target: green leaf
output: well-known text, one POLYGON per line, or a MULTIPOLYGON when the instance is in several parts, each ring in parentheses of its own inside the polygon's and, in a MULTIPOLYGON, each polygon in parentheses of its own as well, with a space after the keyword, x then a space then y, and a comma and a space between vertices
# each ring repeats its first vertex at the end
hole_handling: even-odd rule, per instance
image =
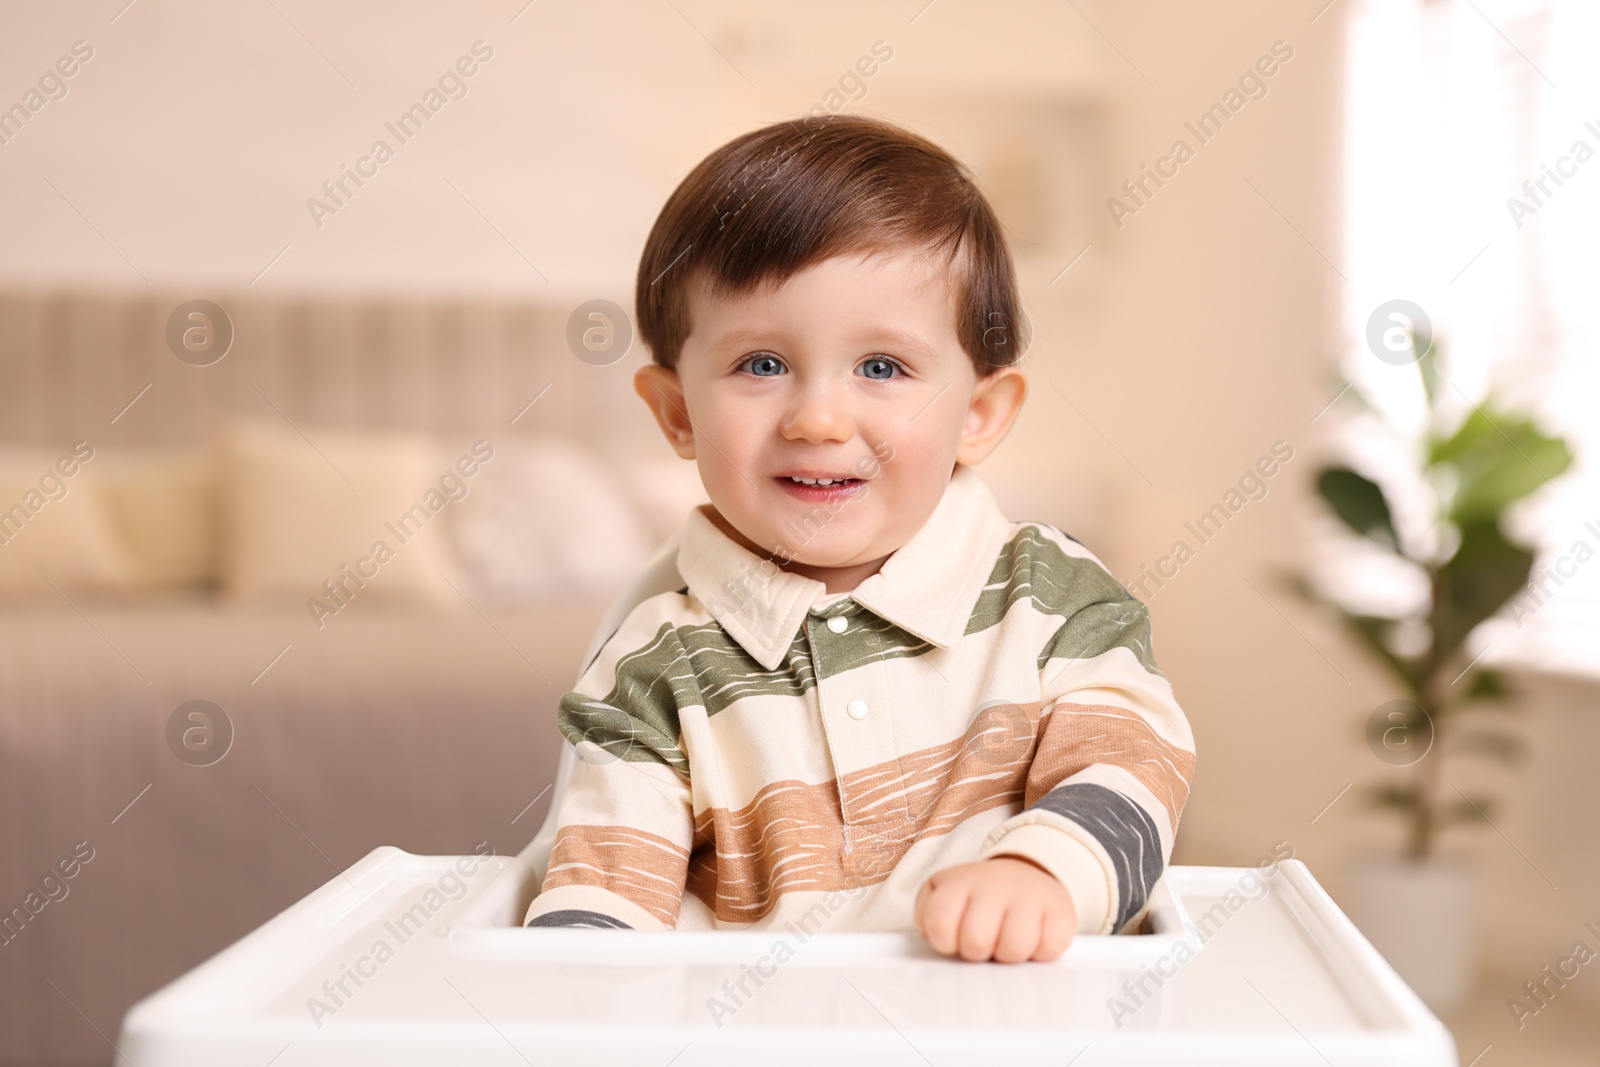
POLYGON ((1453 435, 1447 438, 1435 436, 1431 439, 1427 461, 1429 466, 1441 463, 1459 463, 1463 457, 1483 448, 1485 440, 1498 439, 1495 423, 1491 421, 1481 406, 1477 406, 1464 420, 1453 435))
POLYGON ((1392 808, 1404 812, 1409 812, 1416 808, 1418 803, 1417 794, 1414 787, 1387 785, 1370 788, 1366 793, 1368 802, 1374 806, 1392 808))
POLYGON ((1438 714, 1446 716, 1492 712, 1499 715, 1518 716, 1525 709, 1513 699, 1517 694, 1498 670, 1479 666, 1458 677, 1456 682, 1446 687, 1438 714), (1461 678, 1469 679, 1462 685, 1461 678))
POLYGON ((1461 531, 1461 543, 1455 555, 1439 570, 1434 582, 1434 603, 1429 622, 1433 629, 1436 662, 1445 663, 1451 659, 1474 628, 1497 611, 1526 584, 1534 558, 1531 552, 1507 540, 1494 521, 1483 521, 1464 526, 1461 531))
POLYGON ((1489 668, 1479 668, 1474 674, 1463 699, 1467 701, 1506 701, 1513 695, 1506 683, 1502 674, 1489 668))
POLYGON ((1451 748, 1465 752, 1476 752, 1494 757, 1508 763, 1515 763, 1524 753, 1524 743, 1517 737, 1496 731, 1484 730, 1460 730, 1452 734, 1451 748))
POLYGON ((1492 411, 1486 406, 1476 407, 1452 437, 1431 443, 1429 466, 1449 465, 1457 472, 1457 486, 1448 508, 1448 518, 1460 524, 1498 518, 1512 502, 1522 499, 1566 471, 1572 462, 1572 453, 1563 439, 1544 434, 1529 418, 1492 411))
POLYGON ((1398 551, 1398 541, 1387 502, 1377 484, 1348 468, 1330 468, 1322 471, 1317 480, 1318 491, 1338 516, 1356 532, 1394 551, 1398 551))

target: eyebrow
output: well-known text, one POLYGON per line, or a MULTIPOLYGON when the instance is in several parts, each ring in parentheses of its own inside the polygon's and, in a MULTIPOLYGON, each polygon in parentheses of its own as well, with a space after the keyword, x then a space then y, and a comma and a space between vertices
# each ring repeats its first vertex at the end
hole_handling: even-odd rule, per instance
MULTIPOLYGON (((929 356, 935 354, 934 348, 915 334, 887 328, 870 328, 850 336, 850 342, 868 346, 881 343, 891 347, 913 350, 919 354, 929 356)), ((731 331, 717 339, 708 349, 713 352, 721 352, 763 342, 772 343, 781 331, 758 328, 744 328, 731 331)))
POLYGON ((867 331, 860 335, 867 343, 886 342, 891 346, 913 350, 920 355, 931 356, 935 354, 935 348, 916 334, 884 328, 879 328, 867 331))
POLYGON ((720 352, 724 350, 743 347, 748 344, 760 342, 772 338, 777 331, 755 328, 744 328, 735 330, 721 336, 709 346, 709 351, 720 352))

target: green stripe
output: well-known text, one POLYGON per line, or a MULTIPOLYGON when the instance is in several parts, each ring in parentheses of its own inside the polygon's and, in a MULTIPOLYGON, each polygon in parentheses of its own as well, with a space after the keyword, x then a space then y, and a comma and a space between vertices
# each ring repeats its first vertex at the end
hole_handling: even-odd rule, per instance
POLYGON ((755 660, 714 621, 708 624, 680 628, 679 633, 688 649, 699 688, 700 699, 709 717, 744 697, 763 695, 799 697, 816 684, 803 636, 797 636, 777 668, 768 670, 755 660))
POLYGON ((1086 659, 1101 655, 1117 647, 1127 648, 1150 674, 1161 675, 1153 655, 1151 628, 1147 607, 1141 602, 1132 599, 1115 602, 1103 602, 1086 607, 1076 612, 1059 628, 1039 655, 1038 664, 1041 671, 1050 659, 1086 659))
MULTIPOLYGON (((843 611, 830 611, 822 618, 841 613, 851 621, 845 633, 835 634, 818 619, 811 627, 818 668, 823 678, 830 678, 861 667, 893 659, 919 657, 936 647, 849 601, 843 611)), ((797 647, 804 642, 803 634, 797 641, 797 647)))
POLYGON ((1099 602, 1127 600, 1128 594, 1106 569, 1093 559, 1071 556, 1033 524, 1022 527, 1002 549, 966 626, 969 635, 997 625, 1018 601, 1029 597, 1040 614, 1066 617, 1099 602))
POLYGON ((614 686, 603 700, 596 700, 580 692, 570 692, 559 702, 558 721, 562 733, 572 745, 588 740, 614 757, 629 761, 654 762, 672 767, 687 780, 689 773, 688 759, 679 746, 681 731, 677 708, 698 703, 697 684, 675 627, 665 622, 648 645, 622 657, 616 665, 614 686))
MULTIPOLYGON (((823 677, 833 677, 876 662, 922 656, 934 646, 848 601, 826 614, 848 614, 850 629, 837 636, 820 623, 799 630, 776 670, 762 667, 715 622, 678 628, 664 622, 647 645, 619 659, 613 687, 602 701, 571 692, 561 702, 559 719, 564 735, 575 744, 586 739, 624 760, 661 762, 688 778, 688 760, 679 747, 678 707, 701 706, 712 716, 743 698, 761 696, 801 698, 817 684, 807 628, 814 634, 815 662, 823 677)), ((1064 620, 1038 656, 1040 669, 1052 658, 1091 658, 1117 647, 1129 648, 1148 672, 1159 674, 1151 648, 1150 622, 1146 606, 1129 596, 1112 575, 1095 560, 1068 555, 1035 525, 1023 526, 1002 549, 964 630, 968 636, 999 625, 1018 602, 1029 599, 1035 612, 1064 620)))
POLYGON ((980 598, 967 627, 968 635, 998 623, 1017 601, 1030 596, 1038 613, 1063 617, 1064 621, 1038 655, 1040 670, 1051 658, 1089 659, 1121 646, 1130 650, 1149 673, 1161 674, 1154 658, 1148 607, 1132 597, 1110 572, 1093 559, 1070 556, 1035 525, 1024 526, 1001 552, 986 589, 980 598))

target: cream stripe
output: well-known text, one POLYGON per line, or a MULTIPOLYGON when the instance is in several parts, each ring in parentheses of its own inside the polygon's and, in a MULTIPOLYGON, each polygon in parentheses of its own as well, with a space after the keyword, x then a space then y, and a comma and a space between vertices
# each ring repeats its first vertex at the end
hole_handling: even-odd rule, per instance
POLYGON ((576 824, 614 827, 618 833, 634 829, 662 837, 689 848, 693 824, 688 786, 671 769, 661 764, 612 759, 607 762, 592 764, 580 761, 575 767, 560 810, 560 825, 576 824))
POLYGON ((835 772, 819 722, 814 690, 804 698, 764 695, 743 698, 713 716, 679 714, 683 730, 682 747, 691 755, 697 808, 714 806, 737 809, 748 805, 762 788, 779 779, 818 784, 834 780, 835 772))

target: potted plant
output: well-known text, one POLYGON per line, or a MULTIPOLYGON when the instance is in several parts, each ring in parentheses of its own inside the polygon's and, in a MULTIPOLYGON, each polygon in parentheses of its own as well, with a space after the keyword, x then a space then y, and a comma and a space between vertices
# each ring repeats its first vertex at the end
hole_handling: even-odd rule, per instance
POLYGON ((1534 551, 1507 535, 1503 523, 1509 509, 1567 469, 1573 457, 1564 441, 1543 431, 1531 418, 1505 410, 1493 395, 1452 416, 1466 398, 1442 377, 1435 339, 1417 331, 1409 341, 1426 411, 1419 431, 1400 426, 1353 386, 1349 387, 1373 424, 1398 442, 1412 469, 1385 471, 1385 486, 1346 466, 1328 466, 1317 474, 1317 492, 1347 529, 1387 559, 1371 562, 1408 571, 1419 593, 1408 610, 1374 613, 1351 604, 1347 596, 1304 578, 1290 579, 1297 592, 1336 615, 1394 685, 1396 696, 1369 716, 1365 735, 1373 753, 1396 770, 1366 792, 1368 801, 1399 816, 1405 831, 1400 855, 1378 853, 1358 858, 1346 873, 1347 912, 1415 990, 1438 1011, 1460 1004, 1472 989, 1477 871, 1462 859, 1439 855, 1438 837, 1452 826, 1489 821, 1494 805, 1489 798, 1466 793, 1444 774, 1445 760, 1469 750, 1511 762, 1518 754, 1518 738, 1495 724, 1513 708, 1505 677, 1468 656, 1468 636, 1527 585, 1534 551), (1397 525, 1394 492, 1416 493, 1404 513, 1418 520, 1397 525))

